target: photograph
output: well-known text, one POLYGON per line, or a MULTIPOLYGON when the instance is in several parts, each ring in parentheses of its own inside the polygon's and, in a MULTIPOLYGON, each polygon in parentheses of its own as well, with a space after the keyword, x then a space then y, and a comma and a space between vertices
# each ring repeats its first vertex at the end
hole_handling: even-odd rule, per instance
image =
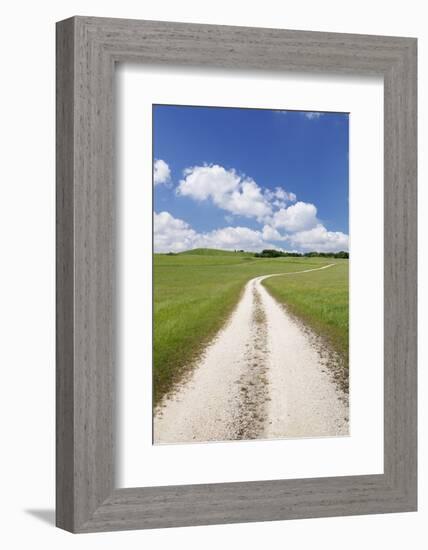
POLYGON ((349 161, 349 113, 155 104, 153 110, 153 444, 165 444, 348 436, 349 432, 349 161))

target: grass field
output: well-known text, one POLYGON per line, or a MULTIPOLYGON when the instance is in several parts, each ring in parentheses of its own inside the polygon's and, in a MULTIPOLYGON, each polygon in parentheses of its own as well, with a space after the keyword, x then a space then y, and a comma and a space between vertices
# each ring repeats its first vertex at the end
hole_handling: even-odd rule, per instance
POLYGON ((246 281, 259 275, 274 273, 285 273, 318 267, 332 263, 340 264, 326 271, 305 274, 277 278, 266 281, 266 286, 280 301, 284 301, 293 308, 293 312, 300 316, 316 330, 329 337, 333 345, 344 353, 347 347, 344 335, 348 328, 347 309, 347 261, 324 258, 256 258, 249 253, 201 250, 173 255, 154 254, 154 350, 153 383, 155 404, 183 375, 186 369, 199 355, 205 346, 220 328, 237 303, 246 281), (292 299, 287 289, 291 282, 294 290, 292 299))

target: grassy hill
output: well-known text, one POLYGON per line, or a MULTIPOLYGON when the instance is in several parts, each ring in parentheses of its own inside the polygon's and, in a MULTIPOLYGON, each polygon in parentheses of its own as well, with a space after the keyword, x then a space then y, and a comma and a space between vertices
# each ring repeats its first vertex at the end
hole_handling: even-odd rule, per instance
POLYGON ((253 256, 254 253, 242 251, 234 251, 217 249, 207 248, 198 248, 190 250, 179 253, 179 255, 187 255, 208 256, 253 256))

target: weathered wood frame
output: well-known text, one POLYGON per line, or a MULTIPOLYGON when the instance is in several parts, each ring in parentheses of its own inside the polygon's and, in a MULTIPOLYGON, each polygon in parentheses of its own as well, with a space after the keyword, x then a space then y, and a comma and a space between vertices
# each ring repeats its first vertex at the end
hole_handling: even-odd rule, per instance
POLYGON ((96 18, 76 17, 57 23, 57 526, 73 532, 85 532, 363 514, 414 511, 417 505, 416 267, 417 91, 417 39, 405 38, 96 18), (384 474, 377 475, 146 488, 115 489, 114 483, 114 400, 115 330, 114 321, 115 269, 115 192, 113 174, 114 142, 113 119, 114 66, 116 62, 202 66, 260 71, 307 71, 381 75, 384 79, 384 219, 385 223, 384 402, 384 474))

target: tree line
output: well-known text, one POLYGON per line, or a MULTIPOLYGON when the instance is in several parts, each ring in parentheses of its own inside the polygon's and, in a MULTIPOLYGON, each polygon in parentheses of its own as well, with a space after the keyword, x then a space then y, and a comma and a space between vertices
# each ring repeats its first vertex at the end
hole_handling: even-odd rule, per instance
POLYGON ((321 252, 313 251, 305 253, 291 252, 285 252, 273 249, 266 249, 261 252, 255 253, 254 256, 260 258, 292 257, 315 257, 336 258, 349 259, 349 252, 344 251, 336 252, 321 252))

